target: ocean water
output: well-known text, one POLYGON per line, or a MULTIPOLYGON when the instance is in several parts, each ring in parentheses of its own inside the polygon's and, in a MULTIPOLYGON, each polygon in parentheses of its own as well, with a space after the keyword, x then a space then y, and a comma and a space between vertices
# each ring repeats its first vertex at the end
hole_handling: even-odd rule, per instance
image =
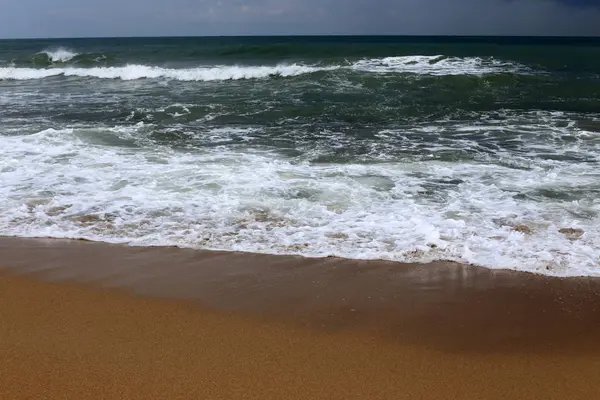
POLYGON ((0 236, 82 238, 135 245, 172 245, 194 248, 420 262, 442 259, 563 276, 600 274, 600 39, 379 37, 81 39, 0 41, 0 236))

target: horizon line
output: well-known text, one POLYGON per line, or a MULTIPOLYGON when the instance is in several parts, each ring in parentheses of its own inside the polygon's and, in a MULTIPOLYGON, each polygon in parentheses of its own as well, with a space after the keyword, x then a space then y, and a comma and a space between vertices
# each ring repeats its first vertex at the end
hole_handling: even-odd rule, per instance
POLYGON ((562 35, 523 35, 511 34, 493 35, 487 34, 483 35, 471 34, 336 34, 328 34, 236 34, 228 35, 224 34, 204 35, 161 35, 139 36, 135 35, 123 36, 74 36, 70 37, 66 36, 30 37, 0 37, 0 41, 17 40, 63 40, 96 39, 145 39, 178 38, 281 38, 304 37, 356 37, 423 38, 462 38, 466 39, 483 38, 518 38, 541 39, 600 39, 600 36, 562 35))

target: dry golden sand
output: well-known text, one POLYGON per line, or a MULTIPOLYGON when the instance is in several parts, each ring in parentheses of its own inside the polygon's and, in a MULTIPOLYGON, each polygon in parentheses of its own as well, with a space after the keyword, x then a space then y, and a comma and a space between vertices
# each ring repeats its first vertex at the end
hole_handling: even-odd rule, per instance
POLYGON ((160 248, 133 248, 95 243, 0 238, 0 263, 5 268, 0 277, 0 399, 527 399, 600 399, 600 281, 596 279, 559 279, 445 263, 418 265, 326 259, 321 260, 160 248))

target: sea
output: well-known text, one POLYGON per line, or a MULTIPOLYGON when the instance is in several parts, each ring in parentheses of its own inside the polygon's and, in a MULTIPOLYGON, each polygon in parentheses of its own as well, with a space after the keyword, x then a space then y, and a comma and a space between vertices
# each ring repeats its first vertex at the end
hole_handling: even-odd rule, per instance
POLYGON ((600 276, 600 38, 458 37, 302 37, 273 37, 105 38, 0 41, 0 236, 74 238, 142 246, 177 246, 186 248, 427 263, 436 260, 450 260, 497 269, 510 269, 559 276, 600 276))

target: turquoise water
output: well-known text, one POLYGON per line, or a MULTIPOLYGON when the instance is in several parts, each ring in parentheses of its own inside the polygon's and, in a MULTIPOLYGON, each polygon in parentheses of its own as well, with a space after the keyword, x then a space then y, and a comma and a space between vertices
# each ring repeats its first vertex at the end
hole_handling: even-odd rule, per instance
POLYGON ((0 41, 0 193, 0 234, 22 236, 78 237, 139 245, 169 244, 185 247, 417 261, 446 259, 560 275, 600 274, 600 172, 600 39, 566 38, 312 37, 158 38, 23 40, 0 41), (527 225, 529 234, 514 230, 518 225, 527 225), (576 234, 565 234, 564 228, 577 229, 576 234))

